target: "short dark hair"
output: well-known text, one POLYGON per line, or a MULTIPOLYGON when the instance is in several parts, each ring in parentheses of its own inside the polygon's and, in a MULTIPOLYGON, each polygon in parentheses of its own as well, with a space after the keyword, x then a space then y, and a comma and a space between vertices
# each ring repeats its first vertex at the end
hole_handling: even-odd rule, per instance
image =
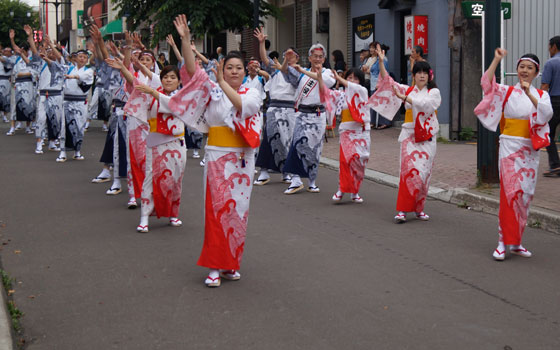
POLYGON ((549 41, 549 44, 552 48, 552 46, 556 46, 557 50, 560 50, 560 36, 554 36, 556 37, 552 37, 549 41))
POLYGON ((244 63, 243 57, 240 51, 231 51, 225 56, 224 61, 224 66, 225 68, 225 64, 231 59, 238 59, 242 62, 244 63))
POLYGON ((537 63, 536 68, 536 72, 538 73, 539 71, 540 61, 537 55, 531 53, 527 53, 527 54, 522 55, 519 60, 516 67, 516 71, 518 69, 519 65, 524 58, 528 58, 536 62, 537 63))
POLYGON ((430 64, 426 61, 418 61, 420 62, 415 62, 412 72, 413 76, 419 72, 423 72, 428 74, 428 81, 427 85, 428 89, 438 88, 437 87, 434 80, 433 71, 431 68, 430 64))
POLYGON ((360 69, 356 68, 351 68, 347 70, 344 76, 345 80, 346 79, 351 75, 354 75, 359 80, 359 84, 365 87, 365 76, 363 72, 360 69))
POLYGON ((423 58, 424 52, 422 47, 420 46, 415 46, 413 47, 416 52, 419 56, 423 58))
POLYGON ((268 50, 270 48, 271 44, 271 43, 267 38, 265 41, 265 49, 268 50))
POLYGON ((274 58, 278 59, 279 57, 279 53, 276 51, 272 51, 269 55, 269 57, 272 59, 276 59, 274 58))
POLYGON ((173 72, 175 73, 179 80, 180 80, 180 72, 177 66, 173 65, 168 65, 164 67, 163 67, 160 73, 160 80, 164 80, 163 79, 168 73, 173 72))

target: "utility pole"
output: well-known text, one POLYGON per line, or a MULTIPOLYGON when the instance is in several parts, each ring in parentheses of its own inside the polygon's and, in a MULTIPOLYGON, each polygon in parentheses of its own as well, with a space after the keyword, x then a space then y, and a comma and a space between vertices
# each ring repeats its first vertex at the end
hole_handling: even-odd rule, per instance
MULTIPOLYGON (((478 122, 477 162, 477 167, 481 182, 491 184, 499 183, 498 158, 498 151, 499 143, 498 132, 493 132, 486 129, 478 122)), ((484 14, 484 24, 485 28, 484 39, 485 44, 484 53, 485 59, 484 70, 488 68, 493 59, 495 49, 500 46, 501 38, 501 5, 500 0, 486 0, 484 14)), ((496 68, 496 78, 499 83, 501 78, 499 75, 500 68, 496 68)))

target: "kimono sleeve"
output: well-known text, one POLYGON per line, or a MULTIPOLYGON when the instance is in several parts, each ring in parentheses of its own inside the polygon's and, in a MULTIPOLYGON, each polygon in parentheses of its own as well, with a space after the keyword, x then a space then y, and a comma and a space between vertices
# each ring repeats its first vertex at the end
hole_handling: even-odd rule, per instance
MULTIPOLYGON (((153 99, 152 97, 148 95, 143 93, 136 89, 134 89, 129 97, 124 109, 128 116, 131 116, 145 123, 148 123, 149 112, 151 103, 153 99)), ((140 84, 138 80, 135 78, 132 86, 136 86, 140 84)))
POLYGON ((208 133, 208 125, 206 121, 204 113, 211 98, 211 92, 214 87, 214 84, 203 69, 197 67, 193 75, 189 76, 185 66, 180 71, 183 88, 170 99, 168 106, 173 115, 179 118, 188 126, 201 132, 208 133))
POLYGON ((423 98, 417 98, 413 99, 413 103, 412 104, 414 109, 415 109, 419 112, 423 112, 425 116, 429 116, 435 112, 439 107, 441 103, 441 95, 439 89, 435 88, 429 90, 427 97, 423 98))
POLYGON ((400 108, 403 101, 394 94, 393 85, 397 88, 401 94, 405 94, 409 87, 407 85, 397 84, 388 74, 383 78, 378 80, 376 92, 369 98, 368 103, 371 108, 388 119, 392 120, 400 108))
POLYGON ((485 128, 491 131, 496 131, 500 122, 502 114, 503 104, 508 90, 508 86, 496 83, 495 77, 492 78, 492 82, 488 81, 488 71, 481 77, 481 85, 483 90, 484 96, 481 102, 475 107, 474 112, 481 123, 485 128))
POLYGON ((368 99, 368 93, 367 89, 360 85, 348 81, 348 85, 346 93, 346 101, 351 115, 353 119, 357 122, 364 124, 370 122, 370 117, 369 108, 367 107, 368 99))
POLYGON ((530 118, 530 132, 533 148, 536 150, 550 145, 550 142, 554 142, 555 140, 551 141, 549 137, 550 131, 550 127, 548 123, 551 119, 553 115, 553 111, 551 103, 550 97, 547 91, 543 91, 538 101, 536 111, 530 118))
POLYGON ((79 83, 80 83, 91 86, 93 83, 93 75, 94 77, 93 70, 89 68, 88 69, 84 69, 82 72, 78 71, 77 75, 79 76, 79 83))
POLYGON ((290 66, 288 68, 288 72, 286 73, 282 72, 283 75, 286 81, 291 84, 294 88, 298 88, 299 82, 301 75, 296 69, 290 66))
POLYGON ((259 90, 255 88, 250 88, 245 95, 241 95, 242 103, 242 110, 237 114, 239 119, 245 119, 249 118, 253 116, 259 112, 262 105, 262 99, 261 94, 259 90))
POLYGON ((336 84, 336 79, 335 79, 332 71, 330 70, 325 69, 322 73, 322 78, 324 83, 326 87, 331 88, 336 84))

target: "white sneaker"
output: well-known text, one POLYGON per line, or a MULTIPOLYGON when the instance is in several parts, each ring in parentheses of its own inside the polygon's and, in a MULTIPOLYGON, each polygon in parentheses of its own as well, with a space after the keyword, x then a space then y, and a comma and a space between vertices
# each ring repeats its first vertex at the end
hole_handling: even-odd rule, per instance
POLYGON ((43 154, 43 150, 40 148, 36 148, 35 153, 36 154, 43 154))
POLYGON ((200 158, 201 157, 198 151, 196 150, 194 150, 193 153, 193 158, 196 159, 200 158))
POLYGON ((7 136, 11 136, 15 134, 15 130, 14 128, 10 128, 10 129, 6 134, 7 136))
POLYGON ((105 125, 103 125, 102 130, 104 132, 108 132, 108 127, 105 125))
POLYGON ((6 116, 3 116, 3 121, 4 123, 8 123, 9 121, 6 116))

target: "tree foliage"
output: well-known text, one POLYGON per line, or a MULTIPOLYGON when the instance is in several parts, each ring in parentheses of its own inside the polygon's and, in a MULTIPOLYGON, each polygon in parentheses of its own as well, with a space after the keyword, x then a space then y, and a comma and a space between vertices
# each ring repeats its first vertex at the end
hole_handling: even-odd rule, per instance
POLYGON ((19 45, 27 42, 27 37, 23 29, 24 24, 28 24, 35 29, 38 27, 38 13, 34 11, 31 6, 18 0, 0 0, 0 44, 3 46, 10 46, 10 42, 8 34, 10 29, 14 29, 16 34, 15 42, 19 45), (28 11, 32 15, 28 18, 27 16, 28 11), (10 12, 14 13, 13 18, 10 13, 10 12))
MULTIPOLYGON (((116 0, 116 8, 120 11, 118 16, 126 16, 133 31, 143 24, 154 25, 152 41, 154 43, 165 39, 166 34, 174 33, 173 19, 179 14, 186 14, 190 23, 191 32, 196 36, 200 37, 206 33, 212 36, 224 30, 239 30, 249 27, 253 27, 253 1, 249 0, 116 0)), ((261 0, 259 11, 260 18, 271 16, 278 17, 280 10, 276 7, 263 0, 261 0)))

